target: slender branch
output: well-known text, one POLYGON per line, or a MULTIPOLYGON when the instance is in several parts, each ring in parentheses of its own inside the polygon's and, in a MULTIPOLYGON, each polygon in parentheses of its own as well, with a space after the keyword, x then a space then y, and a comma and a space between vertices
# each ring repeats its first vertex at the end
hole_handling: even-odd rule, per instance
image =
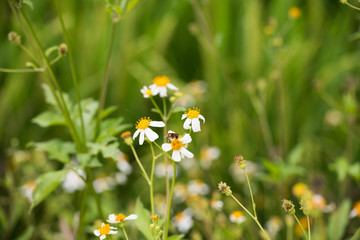
POLYGON ((250 183, 246 170, 244 168, 244 171, 247 181, 251 197, 254 214, 254 217, 257 218, 256 209, 256 205, 254 201, 253 195, 250 183))
POLYGON ((156 160, 153 146, 151 142, 150 141, 150 146, 152 154, 152 158, 153 158, 152 162, 152 166, 150 178, 151 183, 150 184, 150 195, 151 211, 151 215, 152 217, 155 213, 154 209, 154 205, 153 188, 153 182, 155 165, 156 160))
POLYGON ((175 185, 176 171, 176 164, 174 160, 173 162, 173 172, 171 188, 170 190, 169 201, 167 212, 166 225, 164 233, 164 239, 166 240, 168 235, 169 225, 170 220, 171 206, 172 199, 174 186, 175 185))
POLYGON ((80 214, 79 225, 77 231, 77 240, 81 240, 83 237, 84 221, 86 210, 85 212, 87 199, 88 193, 88 184, 85 180, 86 184, 85 188, 82 194, 81 201, 80 210, 80 214))
POLYGON ((125 227, 122 227, 123 232, 126 240, 129 240, 127 234, 125 230, 125 227))
POLYGON ((19 44, 19 45, 23 51, 27 53, 38 65, 39 63, 36 57, 32 54, 30 50, 26 48, 23 44, 19 44))
POLYGON ((99 214, 101 219, 105 222, 105 218, 103 213, 100 201, 99 196, 96 192, 93 185, 93 182, 91 170, 90 168, 86 168, 85 171, 86 171, 87 179, 88 179, 87 182, 88 187, 89 187, 92 194, 95 199, 97 207, 98 213, 99 214))
POLYGON ((37 72, 44 72, 45 70, 44 68, 28 69, 12 69, 4 68, 0 68, 0 72, 13 73, 22 73, 37 72))
POLYGON ((309 240, 305 230, 304 229, 302 225, 295 214, 292 214, 301 228, 307 240, 309 240))
POLYGON ((131 149, 136 160, 142 172, 145 179, 149 185, 150 186, 151 186, 151 182, 148 176, 148 175, 145 170, 135 150, 133 146, 134 145, 130 145, 131 149))
POLYGON ((310 226, 310 222, 309 215, 307 215, 307 219, 308 229, 309 240, 311 240, 311 235, 310 226))
POLYGON ((161 111, 158 105, 155 101, 151 95, 150 97, 149 97, 152 102, 154 106, 158 111, 158 112, 164 122, 164 116, 161 111))

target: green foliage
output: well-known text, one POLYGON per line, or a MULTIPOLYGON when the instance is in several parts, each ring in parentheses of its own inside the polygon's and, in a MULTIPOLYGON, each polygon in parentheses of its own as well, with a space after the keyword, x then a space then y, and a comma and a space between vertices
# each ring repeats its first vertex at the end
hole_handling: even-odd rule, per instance
POLYGON ((70 162, 69 154, 75 154, 76 152, 76 147, 74 143, 72 142, 64 142, 58 139, 54 139, 46 142, 32 143, 31 144, 35 149, 40 151, 44 151, 48 153, 50 159, 54 159, 61 162, 65 164, 70 162))
POLYGON ((145 208, 139 198, 136 201, 135 213, 138 217, 138 218, 135 222, 135 224, 140 232, 149 240, 152 240, 152 234, 150 229, 151 219, 150 212, 145 208))
POLYGON ((349 221, 349 215, 351 206, 351 202, 350 201, 346 199, 341 204, 335 212, 331 214, 329 221, 329 224, 327 229, 329 240, 339 240, 343 237, 345 230, 346 227, 349 221))
POLYGON ((182 234, 180 235, 174 235, 169 237, 168 240, 180 240, 184 238, 184 235, 182 234))
POLYGON ((22 0, 22 2, 30 7, 32 11, 34 9, 34 5, 32 0, 22 0))

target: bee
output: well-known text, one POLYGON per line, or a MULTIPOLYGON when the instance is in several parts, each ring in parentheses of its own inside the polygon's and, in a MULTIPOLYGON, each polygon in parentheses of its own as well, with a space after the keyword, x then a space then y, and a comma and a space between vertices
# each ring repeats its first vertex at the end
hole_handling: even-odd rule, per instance
POLYGON ((170 140, 178 139, 179 138, 179 134, 172 132, 171 132, 167 134, 167 138, 170 140))

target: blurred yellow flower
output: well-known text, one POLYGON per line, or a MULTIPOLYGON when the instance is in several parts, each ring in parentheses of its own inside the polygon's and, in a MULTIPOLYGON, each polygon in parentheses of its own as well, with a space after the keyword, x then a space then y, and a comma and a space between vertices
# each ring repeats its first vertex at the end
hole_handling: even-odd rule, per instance
POLYGON ((240 224, 245 221, 245 217, 241 211, 233 211, 230 216, 230 221, 234 223, 240 224))
POLYGON ((295 184, 292 188, 292 193, 298 198, 299 198, 304 195, 305 192, 309 190, 307 185, 303 183, 299 183, 295 184))
POLYGON ((290 18, 294 19, 298 19, 302 14, 301 10, 297 7, 291 7, 288 12, 288 13, 290 17, 290 18))

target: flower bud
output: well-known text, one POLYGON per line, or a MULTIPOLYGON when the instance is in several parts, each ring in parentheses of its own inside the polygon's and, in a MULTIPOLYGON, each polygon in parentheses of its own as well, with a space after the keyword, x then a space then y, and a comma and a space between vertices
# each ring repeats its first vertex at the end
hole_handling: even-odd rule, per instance
POLYGON ((159 218, 159 215, 156 214, 152 216, 151 215, 151 219, 153 223, 157 223, 159 218))
POLYGON ((282 207, 284 208, 285 212, 286 212, 290 214, 295 214, 295 207, 293 203, 290 200, 284 199, 282 201, 282 207))
POLYGON ((10 32, 8 35, 8 40, 12 43, 16 44, 20 44, 21 43, 21 39, 20 35, 19 35, 15 32, 10 32))
POLYGON ((227 196, 231 196, 232 194, 232 190, 231 192, 230 185, 229 187, 226 183, 220 182, 218 185, 219 190, 224 194, 227 196))
POLYGON ((308 216, 309 215, 311 210, 312 210, 312 197, 310 192, 306 192, 308 193, 305 193, 302 197, 300 201, 300 205, 301 205, 300 209, 303 211, 304 215, 308 216))
POLYGON ((58 49, 58 51, 59 55, 65 56, 64 55, 68 52, 68 48, 66 44, 62 43, 62 45, 61 43, 58 49))
POLYGON ((123 138, 126 144, 130 146, 133 145, 133 140, 131 136, 131 132, 129 131, 125 131, 127 132, 123 132, 121 135, 121 138, 123 138))
POLYGON ((237 156, 234 158, 235 164, 239 166, 240 168, 245 169, 246 159, 245 161, 242 155, 238 155, 240 156, 237 156))

